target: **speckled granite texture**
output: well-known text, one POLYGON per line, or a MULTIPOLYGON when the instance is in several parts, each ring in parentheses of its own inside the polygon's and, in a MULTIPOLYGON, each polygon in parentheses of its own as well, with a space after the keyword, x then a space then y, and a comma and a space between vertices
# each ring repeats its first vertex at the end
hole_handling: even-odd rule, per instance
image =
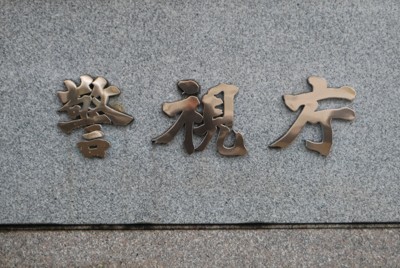
POLYGON ((0 267, 400 267, 400 229, 314 230, 298 229, 296 230, 262 230, 220 231, 163 231, 141 232, 133 231, 51 232, 24 232, 0 233, 0 267))
POLYGON ((377 222, 400 221, 400 126, 399 111, 400 89, 400 1, 259 1, 126 1, 0 0, 0 111, 1 117, 0 148, 0 223, 229 223, 252 222, 377 222), (152 146, 151 139, 166 130, 174 120, 162 114, 161 103, 181 99, 175 85, 179 79, 197 79, 204 91, 220 83, 232 83, 241 89, 235 101, 235 129, 243 133, 249 154, 239 158, 221 157, 213 140, 205 151, 189 156, 183 151, 183 131, 167 146, 152 146), (69 136, 64 134, 56 126, 62 116, 56 112, 62 106, 55 93, 63 88, 63 79, 78 80, 81 74, 104 77, 123 91, 118 100, 136 120, 128 127, 104 126, 106 137, 112 144, 106 159, 84 159, 75 145, 81 139, 82 129, 69 136), (331 154, 326 158, 306 150, 304 139, 319 139, 321 130, 316 126, 308 126, 290 147, 284 150, 270 150, 267 146, 287 130, 297 116, 285 107, 280 96, 310 91, 305 79, 311 75, 324 76, 332 87, 348 85, 356 89, 357 97, 353 103, 342 101, 328 101, 321 103, 321 108, 349 106, 355 109, 357 118, 354 122, 333 121, 334 143, 331 154))

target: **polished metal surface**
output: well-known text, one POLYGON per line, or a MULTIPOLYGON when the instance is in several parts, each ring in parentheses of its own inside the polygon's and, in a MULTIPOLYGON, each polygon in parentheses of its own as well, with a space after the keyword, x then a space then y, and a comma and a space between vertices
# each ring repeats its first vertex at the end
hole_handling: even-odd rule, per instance
POLYGON ((82 154, 86 157, 91 158, 96 157, 100 158, 104 158, 106 150, 110 147, 110 143, 105 140, 101 139, 97 139, 95 140, 78 142, 77 145, 82 154))
POLYGON ((90 140, 98 138, 104 137, 104 133, 101 131, 95 130, 97 131, 91 131, 93 132, 86 133, 82 135, 84 139, 89 140, 90 140))
POLYGON ((324 78, 312 76, 308 78, 308 82, 312 87, 313 91, 309 93, 304 93, 297 95, 286 95, 283 97, 286 105, 291 111, 296 111, 303 106, 303 109, 294 123, 284 135, 269 146, 273 148, 285 148, 296 138, 304 126, 308 123, 315 124, 319 123, 321 125, 323 133, 323 137, 321 142, 306 141, 306 147, 311 150, 318 152, 326 157, 329 153, 332 145, 332 132, 331 123, 332 119, 354 120, 355 116, 355 112, 351 108, 330 109, 317 111, 318 105, 318 101, 332 98, 341 99, 345 99, 350 101, 354 100, 356 93, 353 88, 346 86, 339 88, 327 88, 327 82, 324 78))
POLYGON ((178 88, 183 91, 183 95, 188 95, 187 99, 169 103, 164 103, 162 109, 169 117, 173 117, 180 113, 176 122, 166 131, 161 135, 153 139, 153 142, 157 144, 165 144, 171 141, 182 127, 185 127, 185 133, 184 146, 187 152, 191 154, 195 151, 200 151, 204 150, 215 133, 219 130, 217 142, 217 149, 220 154, 227 156, 234 156, 243 155, 247 153, 242 135, 232 130, 233 125, 234 103, 234 97, 238 92, 238 88, 232 85, 222 84, 212 88, 203 96, 202 101, 203 107, 202 114, 198 112, 201 103, 198 97, 194 96, 200 92, 200 86, 195 80, 182 80, 178 82, 178 88), (226 147, 224 144, 227 137, 231 131, 235 134, 235 144, 231 147, 226 147), (203 138, 200 144, 196 148, 193 142, 193 134, 203 138))
POLYGON ((102 76, 95 79, 89 76, 85 75, 80 77, 81 83, 78 87, 73 81, 69 80, 63 81, 68 91, 62 91, 58 92, 58 97, 64 105, 58 112, 66 112, 71 120, 67 122, 59 122, 58 125, 62 131, 68 134, 75 129, 85 127, 87 133, 83 134, 83 138, 92 141, 83 141, 78 143, 79 150, 87 157, 99 157, 101 158, 105 156, 105 152, 110 145, 106 140, 97 140, 105 135, 101 130, 101 124, 126 125, 132 122, 134 118, 127 114, 112 108, 108 104, 109 98, 120 94, 120 90, 114 86, 107 86, 107 81, 102 76))

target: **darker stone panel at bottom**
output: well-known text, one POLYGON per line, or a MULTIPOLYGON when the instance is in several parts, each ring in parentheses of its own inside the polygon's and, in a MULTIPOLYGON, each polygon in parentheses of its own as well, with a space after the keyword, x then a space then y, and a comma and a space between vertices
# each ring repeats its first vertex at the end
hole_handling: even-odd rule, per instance
POLYGON ((128 267, 219 267, 223 266, 236 267, 255 267, 276 266, 293 267, 304 266, 313 267, 318 266, 385 267, 396 267, 400 265, 400 229, 282 229, 260 230, 174 230, 140 231, 38 231, 0 232, 0 267, 31 266, 56 266, 60 267, 83 266, 128 267))

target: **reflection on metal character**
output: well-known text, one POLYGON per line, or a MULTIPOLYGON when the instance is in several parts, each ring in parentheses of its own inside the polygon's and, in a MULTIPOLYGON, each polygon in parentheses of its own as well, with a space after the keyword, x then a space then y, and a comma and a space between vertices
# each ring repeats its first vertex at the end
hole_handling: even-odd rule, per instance
POLYGON ((153 139, 153 142, 159 144, 166 144, 173 140, 179 130, 184 126, 185 132, 184 146, 187 152, 191 154, 195 151, 200 151, 204 150, 217 130, 219 130, 217 141, 217 149, 220 154, 227 156, 236 156, 243 155, 247 153, 242 135, 232 130, 233 124, 233 117, 234 97, 238 92, 238 88, 232 85, 222 84, 212 88, 202 97, 203 110, 203 114, 199 113, 198 109, 201 103, 199 99, 196 95, 200 92, 200 86, 195 80, 182 80, 178 82, 178 87, 187 98, 179 101, 168 103, 164 103, 162 109, 169 117, 173 117, 180 113, 176 122, 165 132, 161 135, 153 139), (224 144, 227 137, 231 132, 235 134, 235 142, 233 146, 227 148, 224 144), (193 134, 202 137, 201 143, 196 148, 193 142, 193 134))
POLYGON ((105 135, 101 130, 101 124, 127 125, 133 121, 133 117, 120 111, 115 110, 108 105, 109 98, 120 94, 120 90, 114 86, 107 86, 107 81, 102 77, 98 77, 94 80, 89 76, 85 75, 80 77, 81 83, 78 87, 73 81, 69 80, 63 81, 68 91, 58 91, 58 97, 64 105, 58 112, 66 112, 71 120, 67 122, 59 122, 58 125, 63 132, 69 134, 75 129, 84 127, 86 132, 82 137, 89 141, 82 141, 77 144, 79 149, 85 157, 96 157, 103 158, 105 155, 105 151, 109 148, 110 144, 101 138, 105 135))
POLYGON ((292 111, 296 111, 302 106, 304 107, 297 119, 288 131, 280 138, 269 146, 275 148, 285 148, 296 138, 306 123, 316 124, 318 123, 322 126, 323 135, 322 142, 306 141, 306 147, 311 150, 318 152, 326 157, 329 153, 332 145, 332 132, 331 123, 332 119, 354 120, 355 116, 355 112, 349 108, 332 109, 317 111, 319 100, 334 98, 339 99, 354 100, 356 93, 353 88, 346 86, 339 88, 327 88, 327 81, 323 78, 312 76, 308 78, 308 83, 312 86, 313 90, 312 92, 295 95, 284 95, 284 101, 287 107, 292 111))

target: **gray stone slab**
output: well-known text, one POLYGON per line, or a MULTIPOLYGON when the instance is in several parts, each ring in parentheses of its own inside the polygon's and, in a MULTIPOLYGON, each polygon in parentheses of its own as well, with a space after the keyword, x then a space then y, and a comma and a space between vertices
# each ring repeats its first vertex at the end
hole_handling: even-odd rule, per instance
POLYGON ((5 267, 188 267, 372 267, 398 267, 400 263, 399 250, 400 252, 400 229, 315 230, 298 229, 296 230, 248 230, 234 231, 230 230, 198 231, 66 231, 56 232, 22 232, 0 233, 0 266, 5 267))
POLYGON ((253 222, 384 222, 400 220, 399 176, 400 166, 400 125, 398 105, 400 97, 400 1, 239 1, 57 1, 1 1, 0 12, 0 50, 1 54, 0 95, 1 130, 0 135, 0 223, 230 223, 253 222), (175 85, 179 79, 197 79, 204 91, 220 83, 232 83, 241 89, 235 101, 235 129, 243 133, 249 153, 246 157, 232 158, 222 157, 216 151, 215 139, 202 153, 187 155, 182 147, 183 135, 182 131, 168 146, 153 146, 150 140, 165 130, 175 121, 163 115, 160 104, 181 99, 175 85), (69 136, 64 134, 55 126, 63 117, 55 112, 62 106, 55 93, 63 88, 63 79, 79 80, 81 74, 104 77, 123 91, 118 100, 136 120, 128 127, 105 126, 106 139, 112 144, 106 159, 84 159, 75 146, 81 138, 82 129, 69 136), (323 103, 320 108, 349 106, 355 109, 357 118, 354 122, 333 121, 334 143, 330 156, 324 157, 306 150, 303 140, 320 138, 318 126, 307 127, 290 147, 284 150, 269 150, 268 145, 286 131, 298 115, 285 108, 280 96, 310 91, 305 79, 311 75, 324 76, 332 87, 347 85, 355 88, 358 95, 353 103, 329 101, 323 103))

